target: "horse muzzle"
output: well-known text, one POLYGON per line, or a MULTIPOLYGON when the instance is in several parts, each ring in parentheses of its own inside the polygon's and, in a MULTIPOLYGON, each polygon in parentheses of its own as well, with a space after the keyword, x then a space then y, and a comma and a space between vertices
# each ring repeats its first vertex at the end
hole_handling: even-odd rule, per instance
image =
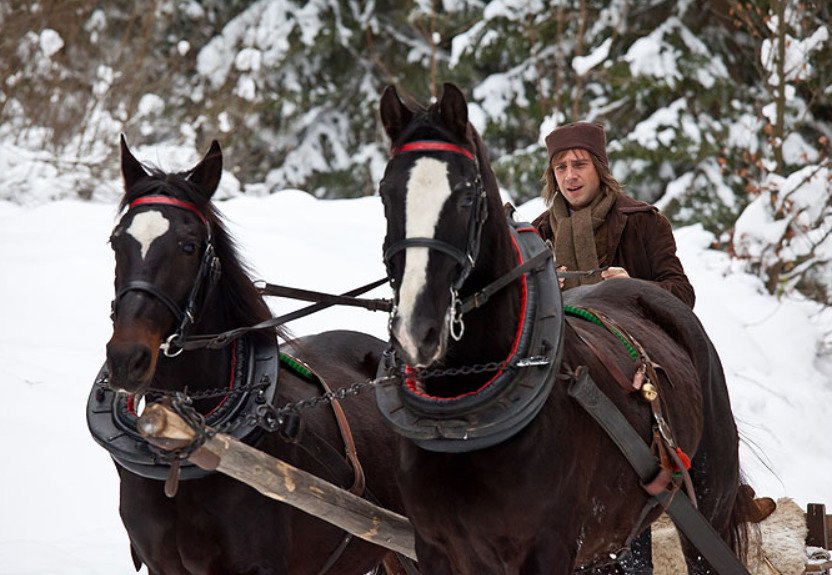
POLYGON ((390 332, 391 342, 398 356, 411 366, 417 368, 429 367, 443 357, 447 350, 449 327, 447 317, 440 321, 418 316, 411 318, 404 318, 398 315, 394 315, 391 321, 390 332))
POLYGON ((132 337, 128 337, 116 331, 106 347, 107 362, 110 378, 110 387, 132 393, 139 393, 148 387, 154 375, 159 354, 160 336, 143 330, 137 330, 132 337))

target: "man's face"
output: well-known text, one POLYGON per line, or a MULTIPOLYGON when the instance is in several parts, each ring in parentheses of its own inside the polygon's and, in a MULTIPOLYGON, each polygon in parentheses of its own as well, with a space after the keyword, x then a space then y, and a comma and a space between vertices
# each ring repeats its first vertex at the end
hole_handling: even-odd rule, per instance
POLYGON ((582 149, 571 149, 553 157, 551 165, 558 187, 566 200, 574 210, 588 206, 600 194, 600 179, 589 152, 582 149))

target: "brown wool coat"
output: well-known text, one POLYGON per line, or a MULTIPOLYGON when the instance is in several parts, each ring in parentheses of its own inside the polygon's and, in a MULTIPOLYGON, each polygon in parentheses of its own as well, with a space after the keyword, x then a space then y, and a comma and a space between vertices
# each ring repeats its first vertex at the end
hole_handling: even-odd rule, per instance
MULTIPOLYGON (((608 256, 600 260, 600 264, 624 268, 631 277, 652 281, 671 292, 692 309, 695 301, 694 290, 690 283, 676 254, 676 246, 669 221, 658 210, 655 206, 621 195, 609 213, 607 221, 607 248, 608 256)), ((536 227, 544 240, 554 240, 548 210, 533 221, 533 226, 536 227)))

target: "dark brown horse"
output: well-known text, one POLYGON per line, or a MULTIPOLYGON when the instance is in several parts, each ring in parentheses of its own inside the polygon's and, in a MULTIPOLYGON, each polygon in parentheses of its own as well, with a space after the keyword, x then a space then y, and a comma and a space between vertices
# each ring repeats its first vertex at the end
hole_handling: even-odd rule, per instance
MULTIPOLYGON (((94 389, 89 416, 92 433, 114 456, 120 478, 120 513, 128 534, 136 568, 145 563, 151 574, 364 574, 376 568, 388 551, 357 539, 347 542, 343 531, 280 502, 268 499, 237 480, 184 463, 175 497, 167 498, 162 486, 172 467, 136 439, 135 418, 142 395, 152 398, 174 392, 186 392, 207 422, 224 428, 263 451, 343 487, 361 489, 344 455, 344 443, 331 408, 324 406, 289 417, 273 432, 264 432, 252 423, 258 405, 268 402, 278 406, 324 393, 306 367, 337 388, 373 377, 384 343, 370 336, 351 331, 335 331, 302 338, 279 350, 285 353, 278 369, 275 332, 256 332, 218 349, 179 350, 183 335, 214 334, 259 323, 272 315, 253 285, 211 200, 220 180, 223 159, 216 141, 202 161, 188 172, 174 174, 146 170, 131 154, 122 138, 122 169, 125 186, 122 208, 127 209, 110 237, 116 261, 113 335, 107 346, 108 385, 94 389)), ((366 495, 389 509, 401 511, 400 499, 390 469, 395 441, 379 415, 372 397, 367 394, 343 402, 366 478, 366 495)))
MULTIPOLYGON (((648 497, 633 469, 611 440, 567 392, 569 376, 582 365, 649 446, 654 433, 647 400, 623 391, 600 358, 631 379, 637 367, 626 346, 607 329, 584 319, 565 320, 561 303, 591 308, 619 323, 664 370, 658 385, 664 413, 682 450, 693 457, 692 482, 699 497, 699 509, 725 541, 739 551, 744 532, 737 519, 741 505, 737 434, 719 358, 699 321, 684 304, 662 289, 641 280, 619 279, 567 292, 562 303, 551 262, 514 280, 483 303, 466 299, 507 274, 537 248, 546 251, 533 229, 508 223, 485 147, 468 120, 466 99, 457 87, 446 83, 441 99, 427 108, 405 105, 391 86, 381 97, 380 114, 393 150, 380 189, 387 220, 385 256, 397 304, 389 326, 394 353, 389 365, 403 369, 406 381, 393 392, 378 390, 379 405, 402 436, 397 474, 406 510, 417 531, 416 550, 421 569, 432 575, 534 574, 565 575, 582 568, 603 572, 624 546, 628 536, 643 530, 659 513, 654 508, 642 522, 639 517, 648 497)), ((688 544, 685 549, 690 572, 704 575, 710 568, 688 544)))

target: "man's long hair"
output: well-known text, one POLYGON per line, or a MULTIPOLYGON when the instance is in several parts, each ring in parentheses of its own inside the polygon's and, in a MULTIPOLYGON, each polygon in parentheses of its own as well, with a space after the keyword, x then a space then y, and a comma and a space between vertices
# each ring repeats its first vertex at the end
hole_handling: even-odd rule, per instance
MULTIPOLYGON (((573 150, 565 150, 554 155, 548 163, 541 179, 544 185, 542 196, 547 206, 551 206, 554 199, 560 191, 552 168, 552 161, 559 161, 568 153, 573 150)), ((595 154, 587 152, 599 176, 602 192, 609 190, 615 193, 623 193, 622 185, 612 176, 608 166, 602 163, 595 154)))

